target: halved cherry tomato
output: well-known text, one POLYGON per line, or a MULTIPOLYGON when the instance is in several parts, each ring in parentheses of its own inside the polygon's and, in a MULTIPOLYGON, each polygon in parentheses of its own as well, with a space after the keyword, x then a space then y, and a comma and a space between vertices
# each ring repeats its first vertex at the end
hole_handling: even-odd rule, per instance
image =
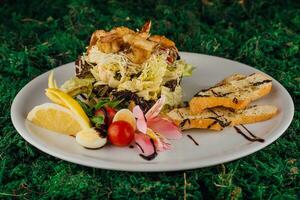
POLYGON ((108 119, 108 124, 110 125, 111 124, 114 117, 116 113, 116 110, 110 107, 106 106, 105 108, 107 113, 108 119))
POLYGON ((134 128, 128 123, 124 121, 116 121, 111 124, 108 129, 108 138, 110 142, 114 145, 119 146, 125 146, 130 144, 134 138, 134 128))

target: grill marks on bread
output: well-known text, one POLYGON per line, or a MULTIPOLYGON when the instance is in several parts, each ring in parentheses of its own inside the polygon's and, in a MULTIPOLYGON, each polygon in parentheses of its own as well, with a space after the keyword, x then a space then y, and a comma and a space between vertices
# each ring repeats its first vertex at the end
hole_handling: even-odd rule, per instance
POLYGON ((191 115, 189 108, 178 108, 171 111, 167 115, 171 120, 183 130, 195 128, 209 129, 214 130, 221 130, 228 126, 234 126, 242 124, 246 124, 258 122, 267 120, 275 116, 278 110, 275 106, 269 105, 258 105, 256 106, 252 106, 247 108, 243 110, 233 110, 222 107, 207 109, 195 115, 191 115))
POLYGON ((251 102, 266 95, 271 91, 272 85, 272 80, 268 77, 263 74, 259 73, 255 73, 248 76, 243 75, 239 74, 235 74, 225 79, 213 87, 206 89, 202 90, 195 95, 189 103, 191 112, 195 114, 200 112, 205 109, 220 106, 226 107, 234 109, 242 109, 246 108, 249 104, 251 102))
POLYGON ((267 120, 275 116, 278 110, 275 106, 269 105, 255 105, 249 106, 249 103, 268 94, 271 90, 272 86, 272 80, 266 76, 260 73, 254 73, 247 76, 240 74, 234 74, 226 78, 214 86, 200 91, 194 97, 189 103, 190 107, 178 108, 171 111, 167 115, 171 120, 183 130, 197 128, 216 130, 221 130, 228 126, 236 126, 236 125, 253 123, 267 120))

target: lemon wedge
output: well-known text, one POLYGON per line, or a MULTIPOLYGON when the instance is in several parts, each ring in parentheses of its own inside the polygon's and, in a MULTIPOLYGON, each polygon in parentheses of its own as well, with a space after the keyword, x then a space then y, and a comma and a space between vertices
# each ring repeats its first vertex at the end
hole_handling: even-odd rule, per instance
POLYGON ((50 100, 54 100, 53 102, 64 106, 68 108, 76 115, 81 119, 80 122, 82 127, 89 128, 91 127, 91 125, 88 117, 78 102, 75 100, 69 95, 58 89, 54 88, 50 88, 46 89, 46 95, 51 97, 50 100))
POLYGON ((57 85, 57 84, 54 78, 54 73, 55 72, 51 71, 48 78, 48 88, 58 88, 57 85))
POLYGON ((57 96, 52 93, 51 93, 46 90, 45 95, 54 103, 58 104, 62 106, 67 107, 64 103, 64 102, 60 100, 57 96))
POLYGON ((62 106, 52 103, 45 103, 35 107, 31 110, 27 116, 27 119, 36 125, 56 132, 61 133, 68 135, 76 135, 76 133, 84 129, 85 127, 86 126, 82 126, 82 119, 76 115, 70 110, 62 106))
MULTIPOLYGON (((63 101, 62 101, 54 95, 53 94, 46 91, 45 95, 53 102, 60 105, 67 107, 64 103, 63 101)), ((53 71, 51 71, 48 77, 48 88, 54 88, 58 89, 56 82, 54 78, 54 74, 53 71)))

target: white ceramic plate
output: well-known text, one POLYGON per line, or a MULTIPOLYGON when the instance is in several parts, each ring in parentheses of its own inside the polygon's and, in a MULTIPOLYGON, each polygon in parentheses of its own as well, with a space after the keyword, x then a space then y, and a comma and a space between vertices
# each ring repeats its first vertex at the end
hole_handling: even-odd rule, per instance
MULTIPOLYGON (((292 99, 286 90, 280 83, 273 79, 273 89, 269 95, 255 102, 256 105, 265 104, 269 104, 276 105, 279 109, 279 114, 275 117, 267 121, 249 125, 246 126, 258 136, 265 139, 265 143, 255 142, 250 142, 240 135, 232 128, 227 128, 220 132, 216 132, 205 130, 191 130, 184 132, 184 137, 180 140, 172 141, 173 149, 159 154, 154 160, 150 161, 143 160, 134 149, 126 147, 121 148, 112 146, 107 146, 102 149, 96 150, 88 150, 78 145, 73 137, 61 135, 35 126, 26 120, 27 113, 35 106, 49 101, 44 94, 45 89, 47 85, 48 72, 41 75, 30 82, 18 93, 13 102, 11 109, 11 115, 12 121, 16 129, 24 139, 39 149, 51 155, 67 161, 87 166, 106 169, 129 171, 169 171, 199 168, 218 164, 234 160, 251 154, 265 147, 273 142, 282 135, 288 127, 292 120, 294 112, 294 107, 292 99), (191 135, 199 144, 197 147, 187 136, 187 134, 191 135)), ((222 58, 199 54, 181 52, 182 58, 196 67, 191 78, 184 78, 182 83, 186 100, 190 99, 197 91, 211 86, 224 78, 234 73, 250 74, 259 71, 244 64, 222 58)), ((61 84, 74 75, 74 63, 70 63, 59 67, 54 70, 56 80, 61 84)))

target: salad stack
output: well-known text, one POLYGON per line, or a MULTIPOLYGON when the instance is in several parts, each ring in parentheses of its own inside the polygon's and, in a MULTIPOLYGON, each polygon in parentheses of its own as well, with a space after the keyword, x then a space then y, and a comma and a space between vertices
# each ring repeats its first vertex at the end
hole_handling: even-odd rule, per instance
POLYGON ((126 27, 116 27, 110 31, 98 30, 93 33, 88 47, 86 52, 81 55, 76 62, 76 77, 63 84, 62 89, 70 95, 75 96, 79 94, 83 94, 90 100, 95 98, 108 97, 115 99, 123 99, 125 103, 133 103, 141 106, 142 110, 146 111, 162 96, 166 96, 165 107, 171 108, 178 106, 182 103, 182 89, 180 85, 182 77, 191 75, 192 67, 180 58, 179 54, 174 42, 163 36, 155 35, 150 35, 151 22, 149 21, 139 31, 134 31, 126 27))
POLYGON ((182 90, 180 84, 182 77, 191 75, 192 67, 181 60, 174 42, 161 35, 150 35, 151 22, 149 21, 139 30, 135 31, 125 27, 116 27, 109 31, 97 30, 92 35, 87 51, 80 56, 75 64, 76 76, 58 86, 54 78, 53 72, 49 73, 48 86, 45 94, 54 103, 47 103, 37 106, 28 114, 27 119, 38 126, 60 133, 73 136, 80 145, 89 149, 96 149, 108 144, 119 146, 129 146, 138 150, 142 158, 150 160, 156 157, 157 153, 171 148, 170 139, 181 139, 181 133, 179 128, 165 117, 163 111, 182 105, 182 90))

